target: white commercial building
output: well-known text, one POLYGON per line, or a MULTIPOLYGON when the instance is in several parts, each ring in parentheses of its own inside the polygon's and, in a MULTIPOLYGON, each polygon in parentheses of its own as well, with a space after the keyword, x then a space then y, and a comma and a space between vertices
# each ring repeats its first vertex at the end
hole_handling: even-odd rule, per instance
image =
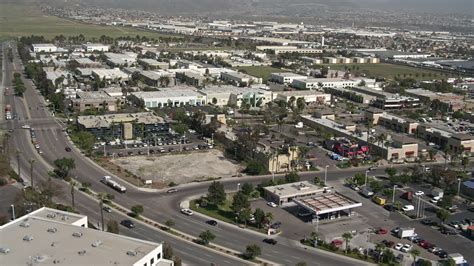
POLYGON ((361 82, 357 80, 344 79, 340 78, 306 78, 304 79, 294 79, 292 83, 292 86, 298 89, 303 89, 301 90, 310 89, 314 89, 327 87, 330 88, 339 88, 354 87, 356 86, 361 82))
POLYGON ((271 73, 269 80, 277 83, 284 84, 290 84, 292 83, 294 79, 298 79, 302 80, 307 78, 307 76, 305 76, 297 74, 290 72, 285 72, 283 73, 271 73))
POLYGON ((174 265, 172 261, 163 259, 162 244, 133 238, 88 228, 86 216, 44 207, 10 222, 0 227, 0 265, 51 265, 55 264, 70 265, 126 265, 141 266, 174 265))
POLYGON ((300 98, 304 99, 305 103, 330 104, 331 100, 331 94, 317 91, 309 90, 304 90, 302 91, 288 91, 278 92, 278 94, 276 97, 277 100, 281 100, 287 102, 289 102, 293 96, 295 98, 295 102, 300 98))
POLYGON ((83 49, 87 52, 107 52, 109 51, 109 47, 110 46, 97 43, 87 43, 82 45, 83 49))
POLYGON ((272 92, 258 88, 246 87, 224 86, 213 86, 211 87, 207 87, 200 90, 206 97, 208 104, 212 104, 218 106, 223 106, 231 104, 240 107, 243 103, 247 103, 252 107, 259 107, 264 105, 267 103, 272 101, 272 92))
POLYGON ((125 81, 129 80, 129 75, 121 70, 117 68, 113 68, 115 69, 92 69, 92 75, 101 79, 102 80, 110 80, 125 81))
POLYGON ((51 44, 32 44, 33 50, 33 52, 37 53, 40 52, 46 52, 53 53, 57 51, 57 47, 55 45, 51 44))
POLYGON ((246 74, 238 72, 236 72, 230 71, 232 72, 221 72, 221 79, 224 81, 228 81, 232 83, 237 86, 248 86, 252 84, 262 84, 262 79, 246 74))
POLYGON ((138 98, 143 100, 147 108, 177 107, 190 105, 191 106, 201 106, 206 104, 206 96, 202 94, 195 90, 188 88, 160 88, 160 91, 136 92, 130 93, 138 98))

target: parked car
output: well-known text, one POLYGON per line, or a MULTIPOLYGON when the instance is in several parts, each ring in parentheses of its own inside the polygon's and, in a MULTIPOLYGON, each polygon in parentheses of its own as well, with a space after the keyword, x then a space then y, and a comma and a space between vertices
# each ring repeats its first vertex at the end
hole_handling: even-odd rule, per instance
POLYGON ((104 206, 103 209, 105 212, 110 213, 112 212, 112 209, 110 207, 106 206, 104 206))
POLYGON ((401 250, 403 246, 403 244, 399 243, 397 243, 394 247, 395 250, 401 250))
POLYGON ((401 249, 401 251, 406 253, 408 252, 412 249, 413 245, 409 244, 405 244, 401 249))
POLYGON ((271 202, 267 202, 267 205, 273 208, 277 207, 279 206, 275 203, 270 201, 271 202))
POLYGON ((416 191, 414 194, 417 196, 421 196, 425 194, 423 191, 416 191))
POLYGON ((402 209, 404 212, 413 211, 415 209, 413 205, 406 205, 402 207, 402 209))
POLYGON ((206 222, 206 223, 213 226, 217 226, 217 221, 213 220, 209 220, 207 221, 206 222))
POLYGON ((277 244, 277 240, 270 238, 266 238, 262 241, 265 243, 273 245, 277 244))
POLYGON ((438 253, 438 257, 442 258, 443 259, 444 259, 448 257, 448 253, 445 251, 443 250, 438 253))
POLYGON ((395 242, 384 239, 382 242, 386 247, 391 248, 395 245, 395 242))
POLYGON ((404 257, 404 255, 402 254, 400 254, 394 258, 394 261, 397 263, 401 263, 403 261, 404 257))
POLYGON ((67 152, 71 152, 71 148, 67 146, 65 148, 66 153, 67 152))
POLYGON ((430 219, 424 219, 420 222, 424 225, 430 225, 428 226, 434 225, 437 223, 430 219))
POLYGON ((167 190, 167 193, 174 193, 178 192, 178 189, 176 188, 171 188, 167 190))
POLYGON ((276 229, 280 227, 281 227, 282 223, 278 221, 276 222, 274 222, 270 227, 274 229, 276 229))
POLYGON ((131 229, 135 227, 134 223, 133 222, 133 221, 126 219, 127 220, 122 220, 120 224, 126 227, 131 229))
POLYGON ((189 216, 193 215, 193 212, 191 210, 186 208, 182 208, 181 210, 181 214, 182 213, 189 216))
POLYGON ((388 230, 383 228, 379 228, 376 232, 378 234, 387 234, 388 232, 388 230))

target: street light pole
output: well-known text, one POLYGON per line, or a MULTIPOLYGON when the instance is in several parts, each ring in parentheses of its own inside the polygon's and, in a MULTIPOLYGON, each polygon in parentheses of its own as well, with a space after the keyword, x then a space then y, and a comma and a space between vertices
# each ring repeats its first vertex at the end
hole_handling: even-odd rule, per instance
POLYGON ((240 191, 240 183, 237 183, 237 191, 240 191))
POLYGON ((327 178, 327 172, 329 165, 326 165, 325 168, 324 185, 326 186, 327 178))

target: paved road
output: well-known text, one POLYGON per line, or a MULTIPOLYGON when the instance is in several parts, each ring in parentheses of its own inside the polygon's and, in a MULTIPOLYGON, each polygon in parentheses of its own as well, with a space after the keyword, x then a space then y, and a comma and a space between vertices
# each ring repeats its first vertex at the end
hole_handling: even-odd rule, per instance
MULTIPOLYGON (((36 90, 32 89, 30 81, 25 80, 25 84, 29 87, 24 98, 24 103, 32 109, 25 108, 22 101, 9 96, 8 100, 13 103, 13 107, 22 119, 27 119, 26 123, 33 124, 37 132, 37 139, 44 154, 40 156, 31 145, 27 131, 19 129, 24 120, 14 121, 9 125, 15 127, 16 133, 12 136, 10 145, 21 150, 20 159, 21 168, 23 173, 29 173, 29 165, 28 160, 32 157, 36 158, 35 172, 38 177, 46 177, 54 160, 63 157, 70 157, 75 159, 76 169, 70 174, 82 182, 91 182, 93 191, 100 192, 106 192, 114 195, 117 203, 129 208, 134 205, 139 204, 144 206, 144 215, 153 220, 163 223, 169 219, 175 220, 175 228, 188 234, 196 236, 201 232, 208 229, 214 232, 217 237, 214 243, 242 252, 247 244, 256 243, 262 247, 262 254, 261 258, 284 264, 294 264, 300 261, 304 261, 310 265, 358 265, 354 261, 318 251, 308 250, 298 245, 295 241, 282 238, 277 245, 271 247, 262 243, 263 235, 258 234, 229 225, 223 225, 216 227, 212 227, 204 223, 205 219, 197 216, 185 217, 179 212, 179 203, 189 196, 207 192, 208 183, 193 184, 181 187, 179 192, 171 195, 161 192, 143 192, 122 181, 118 181, 127 187, 127 193, 121 194, 112 190, 99 182, 100 177, 109 174, 91 162, 75 149, 71 152, 66 152, 63 147, 71 145, 62 131, 62 125, 54 122, 47 110, 41 107, 44 103, 36 90)), ((227 190, 236 190, 237 184, 247 181, 255 184, 272 178, 271 175, 254 177, 245 177, 237 179, 222 180, 227 190)), ((364 169, 345 169, 347 170, 328 171, 328 179, 338 179, 353 175, 358 172, 364 173, 364 169)), ((302 173, 303 179, 311 179, 317 174, 322 177, 322 173, 302 173)), ((371 173, 375 175, 384 173, 382 168, 371 173)), ((91 203, 84 200, 84 206, 91 206, 91 203)), ((276 178, 280 178, 284 175, 276 175, 276 178)), ((12 159, 16 158, 12 152, 12 159)))
MULTIPOLYGON (((133 230, 129 230, 121 227, 121 234, 153 241, 158 242, 167 241, 171 243, 174 248, 176 254, 182 258, 184 263, 191 265, 201 265, 213 262, 219 265, 242 265, 243 261, 223 255, 193 244, 170 236, 162 232, 137 223, 137 228, 133 230)), ((14 128, 15 130, 10 139, 10 147, 14 147, 20 151, 20 162, 22 177, 29 180, 29 159, 35 159, 34 167, 35 185, 41 180, 45 180, 51 167, 51 161, 47 158, 56 158, 55 156, 47 157, 41 156, 33 147, 30 142, 28 131, 21 129, 21 125, 26 121, 20 120, 16 120, 8 123, 8 128, 14 128)), ((50 118, 42 119, 48 115, 45 110, 39 110, 30 115, 36 120, 28 120, 27 123, 38 127, 42 133, 37 134, 41 136, 57 131, 61 134, 58 124, 50 118)), ((76 208, 82 213, 87 215, 93 221, 98 221, 99 211, 97 202, 78 192, 75 195, 76 208)), ((10 95, 7 100, 19 115, 21 119, 27 118, 29 116, 25 108, 21 105, 21 101, 10 95)), ((25 98, 30 106, 39 106, 39 101, 36 92, 28 88, 25 98)), ((69 193, 64 193, 57 201, 70 205, 71 203, 71 197, 69 193)), ((106 215, 118 221, 127 218, 123 214, 116 213, 106 215)), ((61 186, 63 192, 69 192, 70 189, 66 183, 56 180, 52 181, 61 186)), ((53 143, 51 147, 46 147, 43 141, 42 148, 54 154, 58 144, 53 143)), ((13 150, 12 159, 14 164, 16 164, 16 157, 13 150)), ((54 134, 50 138, 55 139, 54 134)))

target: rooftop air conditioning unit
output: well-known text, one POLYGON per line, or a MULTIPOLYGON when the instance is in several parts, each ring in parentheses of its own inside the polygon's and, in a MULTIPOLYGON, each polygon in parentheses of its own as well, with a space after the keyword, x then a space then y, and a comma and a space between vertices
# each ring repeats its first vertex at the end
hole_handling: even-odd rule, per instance
POLYGON ((29 241, 28 242, 33 240, 34 238, 31 236, 27 235, 25 236, 24 236, 23 240, 25 241, 29 241))
POLYGON ((57 232, 57 228, 49 228, 48 227, 47 232, 52 233, 56 233, 57 232))
POLYGON ((21 224, 20 222, 20 226, 26 228, 27 228, 31 225, 30 224, 26 222, 22 222, 21 224))
POLYGON ((127 253, 126 254, 130 256, 136 256, 137 254, 137 252, 135 251, 127 251, 127 253))
POLYGON ((4 247, 0 248, 0 253, 3 254, 7 254, 11 251, 10 250, 9 248, 2 248, 4 247))
POLYGON ((101 245, 102 245, 102 241, 99 240, 91 244, 93 248, 94 247, 97 247, 101 245))

